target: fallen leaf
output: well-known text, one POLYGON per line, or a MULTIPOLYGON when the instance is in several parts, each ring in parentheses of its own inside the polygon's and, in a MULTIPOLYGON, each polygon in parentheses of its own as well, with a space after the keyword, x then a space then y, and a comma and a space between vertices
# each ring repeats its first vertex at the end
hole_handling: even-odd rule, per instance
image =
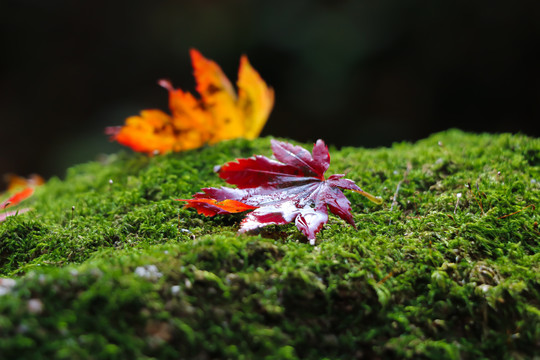
MULTIPOLYGON (((5 177, 8 182, 8 187, 7 194, 10 194, 8 198, 0 203, 0 210, 10 207, 14 207, 20 203, 33 195, 36 187, 44 183, 44 180, 38 175, 32 175, 27 179, 16 175, 8 174, 5 177)), ((5 221, 6 217, 12 216, 29 211, 29 208, 21 208, 14 210, 0 213, 0 222, 5 221)), ((0 195, 1 196, 5 194, 5 193, 0 195)))
POLYGON ((34 191, 34 187, 27 187, 22 190, 17 192, 1 203, 0 204, 0 209, 4 209, 9 206, 14 206, 18 204, 22 201, 28 198, 33 195, 34 191))
POLYGON ((140 115, 127 118, 124 126, 106 128, 106 133, 114 140, 137 151, 150 154, 189 150, 224 140, 242 137, 252 139, 258 137, 268 118, 274 104, 274 93, 251 66, 246 56, 241 57, 237 84, 238 94, 217 63, 207 59, 194 49, 190 51, 196 84, 196 89, 202 98, 198 99, 188 92, 174 88, 168 80, 159 80, 159 84, 169 91, 169 106, 171 115, 159 110, 143 110, 140 115))
POLYGON ((298 229, 314 244, 316 235, 328 220, 328 209, 355 227, 350 203, 340 189, 352 190, 361 194, 379 205, 383 201, 362 190, 351 180, 347 179, 341 174, 330 175, 326 180, 324 175, 330 164, 330 157, 328 149, 322 140, 317 141, 311 153, 299 146, 295 146, 289 143, 272 140, 272 148, 275 160, 260 155, 227 163, 218 169, 219 176, 230 184, 236 185, 238 188, 202 188, 203 192, 195 194, 192 199, 178 199, 187 202, 186 207, 195 208, 199 213, 209 216, 252 210, 243 220, 239 231, 243 232, 273 224, 284 224, 294 221, 298 229), (224 204, 234 200, 234 210, 228 209, 224 204))

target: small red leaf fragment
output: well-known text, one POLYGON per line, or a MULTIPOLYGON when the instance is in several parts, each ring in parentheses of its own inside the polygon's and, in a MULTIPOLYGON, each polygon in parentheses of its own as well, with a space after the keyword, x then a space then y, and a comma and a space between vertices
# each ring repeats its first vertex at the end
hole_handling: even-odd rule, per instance
POLYGON ((252 210, 241 223, 240 233, 272 224, 284 224, 294 221, 298 229, 314 244, 316 235, 328 220, 328 209, 351 225, 355 226, 349 201, 340 189, 351 190, 360 193, 379 205, 382 200, 360 189, 352 180, 344 179, 344 175, 336 174, 325 179, 324 175, 330 164, 328 149, 322 140, 317 141, 311 153, 300 147, 284 142, 272 140, 272 149, 277 160, 258 155, 247 159, 237 159, 218 168, 218 175, 230 184, 237 185, 236 189, 227 187, 215 188, 204 188, 202 193, 195 194, 192 200, 181 200, 189 203, 185 206, 196 208, 198 212, 207 216, 252 210), (231 211, 230 207, 237 208, 238 211, 231 211))
MULTIPOLYGON (((11 210, 11 208, 16 206, 20 203, 33 195, 36 187, 43 184, 44 180, 41 176, 34 174, 27 178, 26 178, 11 174, 4 175, 8 183, 8 189, 6 192, 9 197, 0 203, 0 211, 9 207, 11 211, 5 211, 0 214, 0 222, 5 221, 7 217, 12 216, 29 211, 29 208, 22 208, 11 210)), ((0 197, 3 197, 5 193, 1 193, 0 197)))
POLYGON ((34 191, 34 187, 28 187, 16 193, 0 204, 0 209, 3 209, 9 206, 14 206, 18 204, 22 201, 28 198, 33 195, 34 191))

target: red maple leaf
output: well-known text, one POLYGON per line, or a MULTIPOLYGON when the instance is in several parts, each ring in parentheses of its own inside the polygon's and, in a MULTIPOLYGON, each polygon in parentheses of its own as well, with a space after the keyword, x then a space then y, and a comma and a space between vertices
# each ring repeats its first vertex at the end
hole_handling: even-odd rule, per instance
POLYGON ((328 220, 328 209, 355 227, 350 203, 340 189, 346 189, 360 193, 379 205, 383 200, 363 191, 351 180, 347 179, 341 174, 332 175, 325 179, 324 175, 330 164, 330 157, 327 146, 321 139, 317 141, 311 153, 299 146, 295 146, 289 143, 271 140, 275 160, 260 155, 227 163, 217 170, 220 177, 230 184, 236 185, 237 189, 228 187, 214 188, 203 188, 203 193, 194 194, 193 199, 178 199, 187 202, 186 207, 193 207, 201 214, 211 216, 253 210, 243 219, 239 233, 274 224, 284 224, 294 221, 298 229, 314 244, 316 235, 328 220))

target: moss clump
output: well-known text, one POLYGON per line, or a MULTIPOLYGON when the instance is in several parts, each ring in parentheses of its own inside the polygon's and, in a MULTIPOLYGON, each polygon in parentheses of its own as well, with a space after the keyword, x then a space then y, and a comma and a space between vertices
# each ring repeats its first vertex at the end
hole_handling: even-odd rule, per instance
POLYGON ((211 169, 232 159, 257 154, 270 155, 269 139, 230 141, 200 150, 152 158, 131 154, 114 155, 70 169, 65 180, 52 179, 38 191, 32 205, 35 211, 10 218, 0 228, 0 314, 0 354, 7 358, 142 358, 283 358, 529 358, 540 351, 540 236, 537 211, 540 189, 540 140, 516 135, 473 135, 454 130, 435 135, 416 144, 401 143, 384 149, 331 148, 332 164, 329 173, 346 173, 364 189, 387 200, 381 207, 371 204, 358 194, 349 193, 358 231, 333 216, 318 237, 318 245, 310 246, 293 225, 266 228, 255 234, 236 236, 239 216, 203 218, 172 199, 188 197, 202 187, 223 185, 211 169))

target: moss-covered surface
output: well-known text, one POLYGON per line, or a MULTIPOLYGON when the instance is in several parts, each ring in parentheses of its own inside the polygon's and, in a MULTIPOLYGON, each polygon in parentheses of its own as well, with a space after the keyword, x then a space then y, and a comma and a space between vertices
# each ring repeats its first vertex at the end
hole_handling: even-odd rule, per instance
POLYGON ((205 218, 183 208, 174 198, 187 198, 202 187, 224 185, 212 171, 214 165, 257 153, 270 156, 269 139, 231 141, 197 151, 151 158, 129 152, 72 168, 64 181, 53 179, 39 189, 31 202, 34 211, 9 218, 0 228, 0 358, 116 359, 331 358, 430 358, 435 359, 528 358, 540 353, 540 235, 538 210, 540 194, 540 141, 523 136, 466 134, 455 130, 435 135, 416 144, 401 143, 389 148, 331 150, 332 164, 328 174, 345 172, 365 190, 386 199, 382 207, 370 203, 357 193, 346 193, 352 202, 357 231, 333 215, 314 246, 310 246, 293 225, 268 227, 257 234, 236 236, 240 216, 205 218))

